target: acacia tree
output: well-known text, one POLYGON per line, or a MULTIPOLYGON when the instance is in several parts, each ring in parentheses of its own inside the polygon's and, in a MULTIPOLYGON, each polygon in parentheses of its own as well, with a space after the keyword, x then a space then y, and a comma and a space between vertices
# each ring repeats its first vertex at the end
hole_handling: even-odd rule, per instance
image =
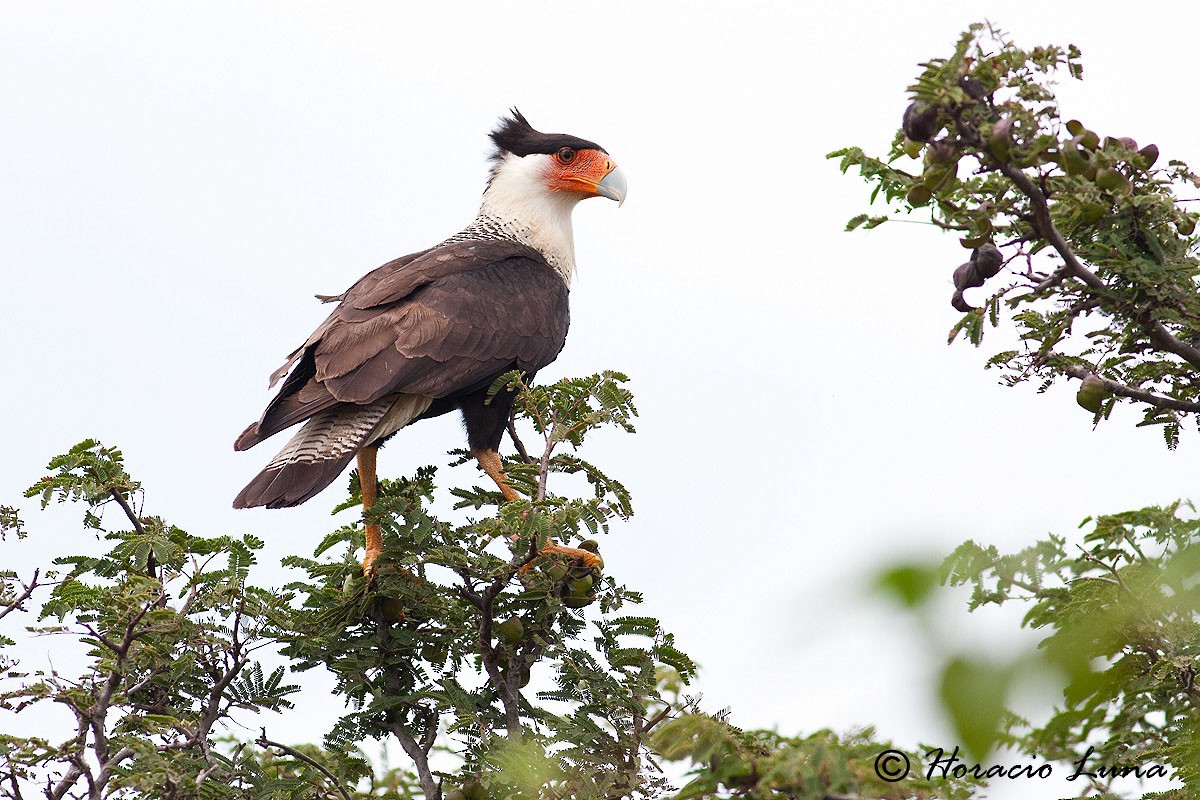
MULTIPOLYGON (((697 670, 658 620, 634 613, 641 594, 617 583, 610 570, 554 552, 551 541, 590 549, 633 509, 624 487, 578 455, 588 433, 605 424, 632 430, 633 402, 619 374, 607 373, 533 389, 507 375, 521 393, 508 474, 530 499, 501 506, 498 494, 475 487, 451 489, 452 501, 475 517, 451 523, 432 468, 383 484, 370 514, 330 533, 311 556, 286 559, 304 578, 276 590, 252 582, 258 539, 193 536, 145 512, 146 500, 115 450, 87 440, 56 459, 28 494, 84 506, 84 526, 105 538, 106 553, 59 558, 52 570, 0 573, 0 680, 0 798, 425 798, 429 800, 644 797, 851 800, 974 796, 982 782, 955 772, 938 772, 930 747, 902 753, 912 763, 907 777, 888 771, 899 751, 869 730, 796 736, 741 730, 685 692, 697 670), (328 670, 348 709, 320 745, 285 743, 276 731, 236 738, 257 710, 291 714, 290 670, 328 670), (71 676, 18 658, 17 620, 34 621, 34 634, 68 637, 86 665, 71 676), (382 525, 386 546, 376 574, 366 579, 355 556, 365 521, 382 525), (22 735, 18 724, 46 707, 63 708, 69 725, 55 738, 22 735), (394 742, 407 757, 403 766, 382 769, 363 754, 364 744, 394 742), (673 782, 659 765, 687 761, 687 774, 673 782)), ((925 64, 903 127, 884 159, 853 148, 833 154, 876 184, 875 196, 959 235, 972 257, 954 272, 956 306, 965 314, 951 333, 979 344, 988 324, 1013 326, 1022 345, 989 360, 1012 382, 1084 378, 1080 402, 1102 420, 1121 398, 1143 404, 1146 423, 1163 425, 1172 446, 1187 415, 1200 409, 1188 371, 1196 362, 1195 216, 1181 210, 1171 189, 1197 180, 1180 162, 1157 167, 1157 151, 1060 121, 1049 81, 1059 68, 1081 75, 1074 48, 1019 49, 988 27, 974 26, 950 57, 925 64), (966 289, 994 287, 981 309, 969 308, 966 289)), ((899 565, 879 581, 918 613, 941 581, 973 587, 972 604, 1028 602, 1027 624, 1046 631, 1044 656, 997 663, 955 654, 942 670, 942 701, 969 755, 982 762, 996 742, 1065 765, 1083 758, 1083 793, 1126 791, 1107 770, 1163 764, 1183 786, 1160 797, 1186 798, 1200 794, 1196 668, 1200 639, 1200 523, 1185 505, 1099 517, 1076 549, 1059 536, 1012 555, 967 542, 941 566, 899 565), (1009 688, 1032 669, 1056 669, 1066 680, 1064 699, 1045 724, 1034 726, 1005 712, 1009 688)), ((0 538, 32 536, 13 508, 0 507, 0 538)), ((876 226, 888 217, 863 215, 849 227, 876 226)), ((346 509, 359 500, 354 477, 346 509)))
MULTIPOLYGON (((1009 386, 1033 380, 1041 390, 1061 379, 1080 379, 1077 401, 1102 423, 1120 401, 1142 408, 1142 425, 1161 425, 1168 447, 1176 447, 1185 421, 1200 410, 1200 300, 1195 213, 1186 209, 1200 180, 1181 160, 1161 159, 1158 147, 1118 135, 1102 136, 1077 119, 1062 120, 1053 91, 1057 76, 1082 79, 1081 53, 1074 46, 1021 49, 994 27, 976 24, 964 32, 951 56, 929 60, 910 89, 911 100, 886 156, 872 157, 856 146, 831 153, 845 173, 855 168, 874 187, 871 198, 889 206, 887 213, 855 215, 847 230, 876 227, 899 215, 917 215, 958 238, 971 256, 953 271, 952 306, 963 314, 948 336, 980 345, 988 328, 1007 328, 1019 346, 991 355, 985 366, 999 369, 1009 386), (982 287, 983 300, 974 308, 966 292, 982 287)), ((1024 623, 1047 632, 1040 653, 999 663, 962 653, 949 658, 941 674, 942 703, 970 753, 980 760, 998 742, 1026 756, 1061 762, 1081 781, 1081 793, 1141 793, 1120 778, 1172 775, 1183 787, 1159 796, 1184 798, 1200 795, 1200 713, 1195 678, 1200 650, 1200 526, 1190 505, 1177 504, 1085 519, 1082 541, 1057 535, 1012 555, 968 541, 939 568, 903 564, 884 575, 881 582, 907 605, 921 609, 938 582, 972 586, 971 606, 1022 602, 1030 607, 1024 623), (1063 699, 1043 725, 1033 725, 1005 711, 1010 688, 1032 669, 1053 670, 1065 683, 1063 699)))
MULTIPOLYGON (((87 666, 74 676, 18 661, 15 635, 0 644, 0 798, 266 798, 615 798, 664 796, 674 791, 660 761, 691 760, 694 769, 677 797, 753 796, 811 798, 966 797, 963 781, 886 783, 872 769, 877 753, 892 747, 866 730, 840 736, 826 730, 804 738, 738 730, 684 693, 697 669, 656 619, 632 612, 642 597, 596 566, 555 550, 552 541, 600 552, 596 539, 633 512, 627 489, 578 455, 587 433, 607 424, 633 431, 634 403, 619 373, 603 374, 532 388, 514 374, 497 383, 519 389, 519 424, 512 428, 519 454, 504 469, 530 499, 504 504, 496 491, 453 487, 450 502, 435 493, 435 470, 426 467, 410 479, 384 480, 368 518, 341 526, 320 541, 313 556, 285 559, 305 577, 275 591, 253 583, 253 567, 262 543, 253 537, 196 537, 146 513, 142 487, 126 473, 120 451, 89 440, 54 459, 28 496, 82 504, 85 529, 99 533, 110 547, 103 555, 60 557, 51 569, 24 576, 0 571, 0 623, 35 614, 34 634, 70 637, 87 666), (260 710, 289 715, 300 690, 287 671, 327 670, 348 708, 319 746, 293 743, 266 727, 254 741, 236 737, 260 710), (20 722, 59 705, 74 719, 58 739, 20 735, 20 722), (365 522, 381 524, 386 544, 375 574, 364 578, 358 558, 365 522), (404 766, 379 769, 363 753, 370 742, 393 742, 406 756, 404 766), (451 524, 433 512, 448 501, 477 517, 451 524)), ((0 535, 31 535, 13 509, 5 507, 0 535)), ((359 507, 357 477, 343 508, 359 507)))
POLYGON ((1140 147, 1131 137, 1098 134, 1076 119, 1062 120, 1053 91, 1054 79, 1063 71, 1074 80, 1082 78, 1080 54, 1075 46, 1020 49, 995 28, 976 24, 963 35, 951 57, 930 60, 910 89, 913 97, 887 155, 874 158, 855 146, 832 153, 844 172, 856 168, 892 210, 888 214, 854 216, 848 229, 876 227, 896 214, 921 214, 937 227, 957 235, 971 258, 953 270, 953 306, 964 314, 949 335, 979 345, 988 326, 1011 326, 1021 346, 992 355, 987 366, 1000 369, 1009 385, 1032 380, 1042 389, 1062 377, 1083 380, 1079 401, 1100 419, 1107 418, 1118 399, 1142 406, 1145 425, 1162 425, 1168 446, 1176 446, 1184 420, 1200 411, 1200 300, 1195 230, 1198 214, 1186 210, 1178 190, 1195 190, 1200 180, 1182 161, 1161 158, 1156 144, 1140 147), (963 292, 984 286, 990 293, 977 309, 971 306, 963 292))

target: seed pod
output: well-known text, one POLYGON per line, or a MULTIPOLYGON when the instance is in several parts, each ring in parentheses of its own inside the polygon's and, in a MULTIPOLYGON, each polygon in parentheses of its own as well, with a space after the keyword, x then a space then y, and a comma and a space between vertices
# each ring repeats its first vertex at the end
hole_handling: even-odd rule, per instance
POLYGON ((994 124, 988 138, 988 148, 992 155, 1001 161, 1007 161, 1011 151, 1011 133, 1013 122, 1011 118, 1003 118, 994 124))
POLYGON ((500 639, 511 644, 521 641, 524 636, 524 628, 522 620, 518 617, 513 617, 500 623, 496 627, 496 632, 500 639))
POLYGON ((972 256, 976 271, 985 281, 997 274, 1003 262, 1003 255, 996 245, 989 242, 976 249, 972 256))
POLYGON ((940 129, 938 122, 938 106, 927 105, 920 101, 915 101, 906 108, 903 116, 902 127, 905 134, 908 138, 916 142, 928 142, 940 129))
POLYGON ((568 566, 560 560, 554 560, 543 565, 542 569, 552 582, 557 582, 563 579, 568 574, 568 566))
POLYGON ((1128 194, 1131 190, 1131 187, 1127 177, 1118 170, 1110 168, 1105 168, 1098 170, 1095 179, 1097 186, 1104 190, 1115 194, 1122 195, 1128 194))
POLYGON ((467 800, 487 800, 488 794, 486 788, 477 779, 464 783, 462 790, 467 800))
POLYGON ((1080 388, 1077 393, 1076 399, 1079 405, 1094 414, 1099 413, 1105 400, 1112 396, 1102 380, 1093 373, 1089 373, 1083 380, 1080 388))
POLYGON ((1157 160, 1159 156, 1159 148, 1154 144, 1149 144, 1138 151, 1138 156, 1135 160, 1135 165, 1142 169, 1149 169, 1157 160))
POLYGON ((907 201, 914 207, 919 207, 927 205, 932 198, 932 193, 930 189, 923 184, 918 183, 911 186, 905 196, 907 201))
POLYGON ((963 76, 960 80, 959 85, 970 98, 977 100, 982 99, 986 94, 986 90, 978 80, 968 76, 963 76))
POLYGON ((957 177, 957 161, 948 164, 932 163, 926 164, 920 180, 934 193, 954 187, 957 177))
POLYGON ((963 295, 963 290, 959 289, 954 294, 952 298, 951 305, 957 310, 963 313, 966 313, 974 310, 974 307, 967 303, 963 295))
POLYGON ((566 595, 561 599, 565 607, 575 609, 582 608, 594 602, 596 598, 595 594, 587 595, 566 595))
POLYGON ((958 149, 949 141, 944 139, 932 142, 925 149, 924 161, 926 165, 942 165, 956 163, 959 157, 958 149))
POLYGON ((972 260, 962 264, 954 270, 953 277, 953 281, 957 290, 962 291, 968 288, 979 287, 983 285, 985 279, 978 273, 976 264, 972 260))
POLYGON ((581 577, 573 579, 568 583, 568 592, 572 595, 579 596, 588 594, 594 584, 594 578, 590 575, 586 575, 581 577))
POLYGON ((1068 175, 1080 175, 1086 172, 1090 164, 1090 156, 1074 140, 1063 145, 1060 151, 1060 162, 1063 169, 1068 175))

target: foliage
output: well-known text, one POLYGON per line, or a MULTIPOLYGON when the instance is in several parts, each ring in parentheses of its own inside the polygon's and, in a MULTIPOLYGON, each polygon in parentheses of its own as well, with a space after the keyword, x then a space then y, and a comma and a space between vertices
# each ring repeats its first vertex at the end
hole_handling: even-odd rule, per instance
MULTIPOLYGON (((1010 327, 1019 346, 992 355, 986 366, 999 369, 1010 386, 1032 379, 1043 390, 1064 376, 1081 380, 1077 402, 1102 422, 1120 399, 1141 404, 1143 425, 1161 425, 1169 447, 1175 447, 1185 417, 1199 411, 1200 323, 1196 221, 1180 194, 1200 186, 1200 179, 1178 160, 1160 163, 1158 148, 1118 136, 1103 137, 1078 120, 1062 120, 1053 89, 1059 74, 1082 79, 1081 53, 1073 46, 1020 49, 993 26, 972 25, 949 57, 928 61, 910 90, 913 97, 887 155, 878 159, 853 146, 831 154, 845 172, 856 168, 891 212, 853 217, 847 229, 878 227, 896 214, 916 214, 958 237, 971 256, 954 271, 952 305, 964 314, 949 334, 980 345, 987 328, 1010 327), (966 292, 986 286, 990 293, 980 308, 972 307, 966 292)), ((1174 777, 1177 787, 1158 797, 1200 796, 1200 719, 1196 713, 1195 660, 1200 651, 1200 526, 1189 506, 1179 504, 1087 519, 1089 529, 1078 546, 1056 535, 1011 555, 967 541, 940 569, 924 564, 895 565, 879 577, 879 587, 924 618, 940 581, 972 587, 970 607, 1021 602, 1030 606, 1024 624, 1045 633, 1039 652, 1005 659, 951 651, 930 637, 945 655, 940 684, 942 706, 969 756, 982 762, 999 744, 1024 757, 1058 763, 1083 784, 1080 792, 1122 797, 1128 786, 1113 776, 1174 777), (1043 723, 1024 720, 1006 710, 1021 682, 1048 678, 1065 686, 1061 703, 1043 723)))
MULTIPOLYGON (((642 596, 608 574, 597 539, 634 512, 627 488, 578 454, 588 435, 607 425, 631 432, 636 411, 623 374, 607 372, 541 388, 512 373, 491 388, 520 392, 506 472, 527 497, 507 504, 490 488, 448 487, 450 510, 429 467, 406 479, 383 480, 373 509, 323 538, 312 556, 286 558, 303 576, 278 591, 256 586, 251 577, 262 542, 252 536, 199 538, 144 512, 142 487, 126 473, 121 452, 88 439, 54 460, 26 497, 83 505, 83 526, 106 543, 101 555, 67 555, 28 576, 0 570, 0 623, 37 616, 31 634, 69 640, 82 667, 71 673, 22 663, 17 637, 0 634, 0 715, 20 722, 37 709, 63 708, 69 724, 58 739, 0 733, 0 798, 19 800, 36 788, 49 798, 419 798, 452 800, 651 797, 834 800, 973 797, 982 775, 936 772, 940 749, 900 750, 867 729, 796 736, 739 729, 683 692, 698 670, 659 621, 636 611, 642 596), (290 671, 326 670, 347 709, 319 745, 231 737, 256 713, 295 714, 290 671), (382 526, 386 546, 372 574, 364 576, 356 556, 366 522, 382 526), (377 763, 363 749, 371 743, 396 743, 407 757, 403 767, 377 763), (673 760, 689 765, 679 788, 659 765, 673 760), (906 765, 893 774, 884 757, 906 765)), ((924 64, 900 133, 885 160, 851 147, 832 154, 876 185, 872 196, 958 234, 972 256, 954 272, 956 306, 965 314, 950 334, 980 344, 987 326, 1012 325, 1021 345, 989 359, 1011 383, 1080 378, 1079 404, 1105 420, 1119 397, 1144 404, 1144 424, 1162 424, 1172 446, 1185 416, 1200 410, 1200 391, 1187 372, 1200 364, 1195 215, 1181 211, 1175 190, 1200 181, 1179 161, 1159 168, 1157 148, 1095 134, 1078 121, 1061 122, 1051 88, 1056 71, 1083 75, 1075 47, 1021 50, 992 28, 972 26, 951 56, 924 64), (970 309, 965 292, 993 282, 985 306, 970 309)), ((1200 795, 1200 744, 1195 663, 1200 647, 1200 522, 1186 505, 1096 517, 1077 551, 1057 536, 1010 555, 967 541, 938 570, 923 564, 897 564, 878 579, 881 587, 920 615, 940 583, 971 587, 970 607, 1028 603, 1025 624, 1045 633, 1039 653, 1005 660, 948 652, 940 681, 941 702, 968 756, 984 764, 997 744, 1034 759, 1089 768, 1083 792, 1120 796, 1111 771, 1159 765, 1183 785, 1160 798, 1200 795), (1062 703, 1037 725, 1007 711, 1016 685, 1048 671, 1065 683, 1062 703)), ((15 507, 0 506, 0 542, 31 536, 15 507)), ((890 217, 859 215, 848 227, 877 227, 890 217)), ((349 499, 334 511, 358 508, 361 493, 352 475, 349 499)))
POLYGON ((693 779, 676 795, 677 799, 736 795, 751 798, 792 798, 796 800, 825 800, 832 797, 871 797, 886 800, 970 797, 977 784, 957 778, 926 778, 927 766, 919 753, 904 753, 911 768, 908 778, 889 782, 881 777, 878 762, 882 753, 897 752, 891 742, 879 742, 870 728, 842 736, 824 729, 806 737, 787 737, 772 731, 741 731, 721 719, 694 713, 680 716, 663 725, 654 737, 653 745, 662 758, 673 760, 688 759, 696 766, 693 779))
MULTIPOLYGON (((533 388, 514 372, 495 384, 520 390, 516 456, 504 468, 530 498, 504 504, 491 489, 451 487, 449 498, 465 521, 451 522, 432 513, 440 503, 433 467, 408 479, 381 481, 379 498, 365 519, 340 526, 318 544, 313 556, 284 559, 304 576, 278 591, 255 586, 251 575, 262 544, 254 536, 199 538, 144 512, 142 487, 126 473, 121 452, 88 439, 55 460, 26 496, 83 505, 85 526, 107 544, 102 555, 63 555, 51 571, 0 575, 0 621, 37 614, 33 635, 67 637, 84 665, 77 677, 8 660, 0 687, 0 714, 19 720, 61 704, 75 717, 60 739, 0 734, 0 797, 15 800, 38 785, 49 798, 471 798, 612 798, 661 796, 673 791, 658 759, 696 758, 701 752, 684 741, 697 724, 726 732, 722 758, 703 757, 682 796, 825 797, 825 791, 886 788, 866 772, 882 745, 865 732, 841 739, 826 731, 804 740, 733 729, 682 694, 697 668, 657 619, 636 612, 642 596, 609 576, 595 539, 633 512, 628 490, 577 453, 588 434, 605 425, 632 432, 636 410, 622 374, 605 373, 533 388), (264 729, 254 741, 233 737, 261 710, 289 719, 298 690, 288 671, 326 670, 348 708, 319 745, 282 743, 264 729), (367 521, 381 525, 386 545, 373 574, 365 577, 356 555, 367 521), (371 742, 398 744, 407 760, 400 768, 374 764, 362 748, 371 742), (550 493, 550 476, 580 493, 550 493), (531 457, 520 436, 540 440, 531 457), (735 777, 744 762, 753 772, 735 777), (120 524, 105 522, 114 509, 120 524)), ((4 508, 4 530, 28 535, 15 509, 4 508)), ((351 476, 351 497, 335 511, 360 507, 358 476, 351 476)))
MULTIPOLYGON (((544 443, 538 458, 510 460, 504 467, 515 485, 525 487, 534 497, 503 505, 498 514, 455 525, 433 518, 426 508, 433 496, 432 471, 423 471, 410 480, 383 481, 372 516, 382 525, 387 541, 378 573, 368 582, 353 554, 361 529, 348 525, 325 539, 316 556, 342 543, 348 544, 339 559, 290 558, 287 563, 307 571, 307 579, 288 587, 304 596, 304 607, 291 619, 284 652, 302 668, 327 667, 354 708, 325 739, 327 748, 341 749, 364 738, 393 735, 416 764, 425 794, 435 797, 440 788, 427 756, 441 739, 452 739, 463 766, 455 781, 474 780, 502 796, 528 796, 530 783, 567 787, 578 796, 616 796, 649 789, 658 781, 640 777, 647 718, 663 706, 656 683, 657 669, 669 665, 686 681, 696 669, 656 620, 624 612, 641 598, 584 560, 599 547, 585 537, 607 532, 609 519, 631 514, 630 497, 621 485, 571 453, 558 452, 563 445, 578 446, 587 432, 610 423, 630 431, 634 408, 622 375, 608 373, 531 389, 514 374, 497 381, 497 390, 512 382, 522 389, 520 407, 544 443), (490 767, 502 747, 523 746, 518 763, 545 763, 536 781, 520 780, 490 767), (593 491, 584 499, 552 495, 545 491, 549 475, 581 472, 593 491), (523 691, 536 671, 553 682, 540 691, 523 691), (589 632, 583 613, 593 603, 599 608, 589 632)), ((495 491, 453 489, 459 507, 479 509, 498 501, 495 491)))
POLYGON ((1200 179, 1180 160, 1160 161, 1156 145, 1139 147, 1131 137, 1098 135, 1077 119, 1062 121, 1052 88, 1059 73, 1082 79, 1081 53, 1074 46, 1021 49, 993 27, 976 24, 963 35, 951 56, 928 61, 910 90, 913 100, 886 156, 874 158, 855 146, 834 152, 843 172, 856 168, 874 188, 871 197, 889 204, 892 214, 855 216, 847 228, 876 227, 897 213, 926 215, 932 224, 957 235, 972 257, 954 271, 955 293, 951 303, 964 314, 949 335, 979 345, 988 326, 1011 325, 1020 346, 994 354, 986 365, 1001 370, 1007 384, 1034 381, 1042 390, 1060 378, 1092 379, 1078 400, 1100 421, 1108 417, 1118 399, 1134 400, 1144 409, 1142 425, 1162 425, 1168 446, 1175 447, 1183 419, 1200 411, 1200 385, 1193 377, 1200 364, 1200 296, 1195 289, 1198 271, 1196 225, 1200 215, 1181 206, 1180 190, 1195 190, 1200 179), (963 292, 986 285, 991 295, 974 309, 963 292))
MULTIPOLYGON (((1037 657, 1011 665, 1011 670, 1050 669, 1065 683, 1062 703, 1042 725, 1011 716, 999 740, 1023 753, 1068 764, 1105 765, 1148 770, 1158 764, 1186 786, 1178 798, 1200 794, 1200 714, 1197 708, 1196 659, 1200 651, 1200 521, 1189 504, 1175 504, 1086 519, 1081 527, 1090 528, 1078 546, 1070 546, 1065 537, 1052 536, 1011 555, 967 541, 944 562, 941 573, 946 583, 971 587, 970 607, 1018 602, 1028 606, 1024 624, 1046 632, 1037 657)), ((1112 776, 1095 775, 1087 781, 1095 792, 1112 792, 1112 776)), ((990 693, 1003 695, 1010 684, 991 683, 990 693)))
POLYGON ((110 548, 100 556, 63 556, 53 562, 60 567, 19 584, 14 575, 5 580, 3 616, 27 608, 36 590, 47 589, 33 634, 69 636, 78 643, 85 666, 76 678, 52 669, 24 669, 10 657, 0 687, 0 711, 19 716, 56 704, 70 711, 72 735, 60 741, 8 735, 0 736, 0 780, 6 797, 19 797, 21 783, 44 783, 47 798, 75 797, 82 783, 90 796, 233 798, 288 795, 275 792, 259 765, 215 748, 214 735, 240 710, 287 709, 296 687, 285 682, 283 667, 265 672, 255 655, 277 636, 273 619, 285 605, 285 599, 247 584, 248 571, 262 543, 251 536, 197 538, 157 518, 133 513, 141 498, 141 486, 126 473, 121 452, 88 439, 50 462, 52 473, 29 488, 26 497, 39 496, 44 507, 54 500, 82 502, 85 528, 99 533, 110 548), (110 528, 103 523, 103 507, 117 504, 131 529, 110 528))

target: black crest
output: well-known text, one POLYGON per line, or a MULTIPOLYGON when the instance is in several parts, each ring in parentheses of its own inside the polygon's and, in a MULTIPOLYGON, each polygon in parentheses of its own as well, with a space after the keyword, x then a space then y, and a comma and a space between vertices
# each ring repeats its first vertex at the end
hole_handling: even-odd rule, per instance
POLYGON ((570 147, 574 149, 593 149, 607 152, 597 144, 571 135, 555 133, 548 134, 536 131, 517 109, 513 108, 509 117, 501 119, 500 124, 490 135, 497 149, 492 157, 497 159, 507 152, 520 157, 534 154, 552 154, 564 147, 570 147))

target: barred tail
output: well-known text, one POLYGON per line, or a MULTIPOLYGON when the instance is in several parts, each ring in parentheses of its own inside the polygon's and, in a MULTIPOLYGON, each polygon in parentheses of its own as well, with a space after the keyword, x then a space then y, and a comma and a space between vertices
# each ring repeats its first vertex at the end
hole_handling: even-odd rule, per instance
POLYGON ((296 506, 312 498, 337 478, 362 447, 389 435, 419 417, 430 406, 431 398, 415 395, 392 395, 368 405, 342 404, 313 416, 269 463, 239 494, 232 505, 236 508, 264 507, 275 508, 296 506))

